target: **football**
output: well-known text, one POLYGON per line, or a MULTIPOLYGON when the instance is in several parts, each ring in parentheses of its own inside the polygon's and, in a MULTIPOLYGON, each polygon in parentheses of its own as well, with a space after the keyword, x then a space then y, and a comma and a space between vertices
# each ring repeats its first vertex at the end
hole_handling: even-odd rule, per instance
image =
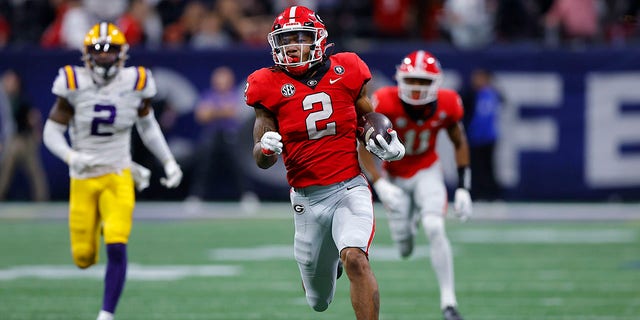
POLYGON ((379 134, 388 142, 391 142, 392 137, 387 130, 392 129, 392 124, 390 120, 383 114, 375 112, 370 112, 359 118, 358 126, 357 131, 357 135, 360 141, 366 144, 369 139, 373 138, 377 145, 378 143, 374 137, 379 134))

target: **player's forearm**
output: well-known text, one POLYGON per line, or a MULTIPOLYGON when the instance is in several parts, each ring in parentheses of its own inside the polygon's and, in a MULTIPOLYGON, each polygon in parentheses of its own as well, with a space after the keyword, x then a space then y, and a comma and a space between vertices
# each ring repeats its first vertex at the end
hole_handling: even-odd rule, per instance
POLYGON ((144 144, 151 152, 154 156, 164 164, 175 160, 162 133, 158 123, 152 112, 147 115, 139 118, 136 124, 137 129, 144 144))
POLYGON ((470 155, 468 142, 463 125, 459 123, 452 126, 447 130, 451 141, 453 143, 455 152, 455 158, 457 167, 466 167, 470 165, 470 155))
POLYGON ((266 169, 274 165, 277 161, 277 155, 267 155, 262 152, 262 148, 259 140, 254 146, 253 151, 253 155, 256 162, 257 166, 263 169, 266 169))
POLYGON ((374 183, 383 176, 378 168, 376 161, 374 157, 370 152, 366 150, 362 144, 358 146, 359 157, 359 161, 361 166, 364 170, 371 182, 374 183))
POLYGON ((64 135, 67 129, 67 126, 56 122, 52 120, 46 120, 43 131, 43 141, 45 145, 52 153, 65 162, 69 162, 69 157, 73 150, 69 145, 64 135))

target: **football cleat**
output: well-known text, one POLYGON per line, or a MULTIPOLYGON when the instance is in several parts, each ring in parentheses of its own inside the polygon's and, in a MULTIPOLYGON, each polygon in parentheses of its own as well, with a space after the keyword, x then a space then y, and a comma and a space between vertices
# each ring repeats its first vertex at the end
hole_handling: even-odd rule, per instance
POLYGON ((399 250, 400 256, 405 259, 410 257, 412 254, 414 247, 414 242, 413 237, 410 237, 410 238, 398 241, 397 240, 397 245, 399 250))
POLYGON ((114 316, 112 313, 102 310, 101 310, 97 318, 97 320, 114 320, 114 316))
POLYGON ((443 316, 444 320, 463 320, 463 318, 459 313, 456 308, 457 307, 451 306, 447 306, 443 311, 443 316))

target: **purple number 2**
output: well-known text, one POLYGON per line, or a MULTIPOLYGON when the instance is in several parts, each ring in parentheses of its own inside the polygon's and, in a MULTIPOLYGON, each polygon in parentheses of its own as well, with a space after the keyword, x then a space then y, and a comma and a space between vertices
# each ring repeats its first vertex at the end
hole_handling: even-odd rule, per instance
POLYGON ((99 125, 102 124, 111 125, 115 122, 116 110, 115 106, 111 105, 94 105, 94 112, 109 111, 109 116, 97 117, 93 118, 91 126, 91 135, 100 136, 110 136, 114 134, 111 132, 99 132, 99 125))

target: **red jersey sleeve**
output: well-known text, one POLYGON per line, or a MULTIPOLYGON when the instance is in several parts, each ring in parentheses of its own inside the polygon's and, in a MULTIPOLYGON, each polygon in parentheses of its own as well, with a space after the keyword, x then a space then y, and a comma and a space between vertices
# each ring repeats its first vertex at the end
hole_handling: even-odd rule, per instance
POLYGON ((266 81, 265 73, 270 71, 264 68, 256 71, 249 75, 246 82, 244 91, 245 97, 245 101, 248 106, 254 107, 258 105, 264 105, 264 95, 267 90, 264 90, 266 81))
POLYGON ((441 89, 440 93, 438 97, 438 101, 439 107, 442 107, 446 113, 447 117, 447 121, 449 125, 454 124, 458 122, 462 119, 464 114, 464 110, 461 98, 458 93, 452 90, 441 89))
MULTIPOLYGON (((341 75, 340 79, 353 95, 353 101, 357 98, 363 86, 372 78, 370 70, 366 64, 357 54, 350 52, 343 52, 331 56, 333 70, 337 75, 341 75), (353 71, 351 72, 344 73, 345 68, 353 71)), ((331 82, 335 80, 339 78, 330 79, 331 82)))

